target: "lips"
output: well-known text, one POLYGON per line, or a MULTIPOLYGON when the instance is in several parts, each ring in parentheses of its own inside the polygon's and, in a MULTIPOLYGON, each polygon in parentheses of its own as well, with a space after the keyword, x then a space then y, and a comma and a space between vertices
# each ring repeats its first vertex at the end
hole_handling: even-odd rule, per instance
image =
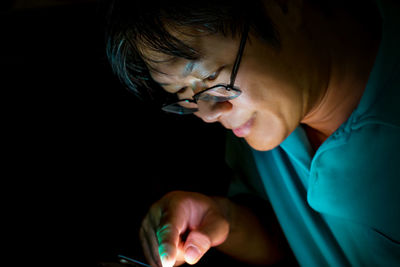
POLYGON ((250 119, 239 127, 232 130, 234 134, 238 137, 243 137, 247 136, 250 132, 254 122, 254 117, 253 115, 250 119))

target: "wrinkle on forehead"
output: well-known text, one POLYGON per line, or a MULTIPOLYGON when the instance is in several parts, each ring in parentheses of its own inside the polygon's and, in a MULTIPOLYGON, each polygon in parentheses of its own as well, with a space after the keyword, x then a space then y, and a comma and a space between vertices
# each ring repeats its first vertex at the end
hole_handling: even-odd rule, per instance
MULTIPOLYGON (((150 70, 150 74, 154 80, 161 84, 169 85, 179 83, 183 80, 189 75, 188 70, 189 72, 188 66, 190 67, 194 65, 190 61, 184 60, 178 60, 180 59, 174 61, 176 62, 173 65, 171 62, 167 63, 158 64, 150 70)), ((196 67, 191 70, 194 71, 196 67)))
MULTIPOLYGON (((185 58, 166 54, 156 50, 154 48, 147 46, 143 43, 140 44, 141 53, 144 55, 143 59, 150 72, 153 79, 163 84, 183 84, 185 76, 190 74, 189 70, 193 67, 192 72, 195 77, 204 77, 210 74, 211 69, 215 68, 216 63, 212 64, 209 62, 220 61, 222 57, 218 55, 227 51, 225 43, 220 41, 227 41, 226 37, 218 34, 203 33, 199 33, 192 29, 193 30, 181 31, 175 31, 172 33, 177 38, 183 41, 188 46, 199 52, 199 58, 193 60, 185 58), (199 64, 191 65, 191 61, 199 64), (216 46, 218 52, 214 51, 216 46), (211 57, 214 61, 209 61, 211 57)), ((236 41, 227 43, 229 47, 232 45, 236 48, 236 41)))
POLYGON ((157 44, 154 44, 151 40, 141 39, 139 38, 137 41, 136 46, 140 55, 147 66, 154 71, 158 71, 155 66, 159 64, 175 64, 177 60, 182 59, 190 59, 183 56, 178 56, 175 54, 179 54, 179 47, 183 48, 181 54, 191 54, 187 50, 193 51, 193 58, 190 58, 191 60, 196 59, 196 60, 202 58, 203 53, 200 44, 200 38, 206 34, 201 33, 200 34, 198 30, 186 27, 187 28, 179 27, 177 26, 173 28, 166 25, 166 29, 171 35, 182 43, 173 44, 175 40, 171 39, 165 41, 171 41, 171 47, 164 46, 168 52, 166 53, 161 50, 161 44, 158 50, 157 48, 157 44), (176 45, 176 48, 174 52, 174 45, 176 45))

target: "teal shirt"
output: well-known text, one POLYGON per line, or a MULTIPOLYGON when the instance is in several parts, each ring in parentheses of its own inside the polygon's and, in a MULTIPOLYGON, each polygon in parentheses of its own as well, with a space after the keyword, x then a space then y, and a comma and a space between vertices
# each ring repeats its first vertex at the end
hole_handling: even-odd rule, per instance
POLYGON ((231 184, 230 195, 245 193, 255 193, 269 200, 292 250, 300 265, 305 266, 400 266, 400 63, 400 12, 398 1, 392 1, 391 6, 380 0, 379 5, 382 17, 382 39, 375 63, 361 101, 350 117, 314 153, 301 125, 276 148, 270 151, 263 152, 252 149, 243 140, 230 135, 227 144, 227 163, 242 176, 231 184))

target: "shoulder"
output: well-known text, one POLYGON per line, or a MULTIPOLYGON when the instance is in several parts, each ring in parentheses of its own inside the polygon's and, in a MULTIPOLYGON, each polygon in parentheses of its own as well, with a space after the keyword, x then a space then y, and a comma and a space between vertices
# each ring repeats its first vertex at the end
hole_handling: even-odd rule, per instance
POLYGON ((347 219, 363 224, 379 231, 395 240, 400 241, 400 210, 399 206, 400 200, 400 127, 394 124, 370 122, 342 134, 336 138, 343 138, 342 144, 322 152, 316 160, 317 167, 316 172, 312 177, 308 194, 309 204, 317 211, 347 219))
POLYGON ((353 117, 356 123, 352 123, 353 126, 360 125, 364 122, 368 123, 373 120, 380 123, 384 122, 400 126, 400 52, 398 48, 400 45, 400 35, 397 33, 400 26, 400 16, 397 15, 400 11, 400 5, 398 1, 386 0, 378 0, 380 8, 383 22, 381 40, 378 53, 377 53, 374 66, 372 70, 363 96, 357 108, 353 117))

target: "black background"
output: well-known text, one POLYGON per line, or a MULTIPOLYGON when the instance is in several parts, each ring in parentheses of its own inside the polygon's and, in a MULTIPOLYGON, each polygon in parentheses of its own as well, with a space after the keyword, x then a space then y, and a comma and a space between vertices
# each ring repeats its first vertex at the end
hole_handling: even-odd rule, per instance
MULTIPOLYGON (((225 131, 218 124, 206 124, 194 117, 179 118, 162 114, 156 106, 140 101, 123 87, 112 73, 105 57, 103 25, 103 8, 100 4, 90 3, 37 8, 3 9, 1 13, 1 62, 2 84, 1 88, 3 165, 2 186, 3 221, 8 223, 7 231, 9 235, 6 258, 24 263, 20 266, 42 265, 97 266, 98 262, 111 260, 119 253, 143 259, 138 237, 139 224, 150 204, 170 190, 190 190, 215 195, 224 195, 231 175, 224 161, 224 143, 225 131)), ((227 266, 230 262, 220 254, 214 252, 200 262, 205 266, 227 266)))

